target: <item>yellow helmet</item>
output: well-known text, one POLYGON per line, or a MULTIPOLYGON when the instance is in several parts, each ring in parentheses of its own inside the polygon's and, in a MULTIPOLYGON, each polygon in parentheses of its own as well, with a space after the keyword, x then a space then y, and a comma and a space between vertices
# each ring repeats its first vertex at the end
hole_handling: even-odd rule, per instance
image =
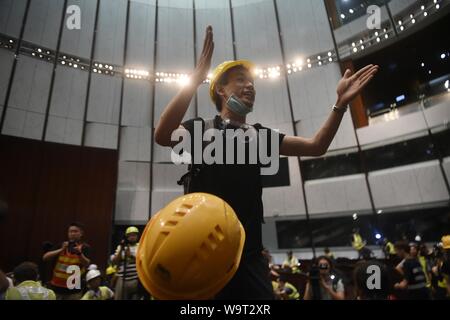
POLYGON ((138 228, 134 226, 131 226, 127 228, 125 234, 127 235, 131 233, 139 233, 139 232, 138 228))
POLYGON ((225 72, 234 67, 238 66, 242 66, 249 70, 253 70, 254 69, 254 65, 251 61, 247 60, 238 60, 234 61, 226 61, 217 66, 214 70, 212 74, 210 85, 210 96, 213 102, 214 102, 215 91, 215 87, 217 82, 225 72))
POLYGON ((115 274, 117 272, 117 268, 113 266, 110 265, 106 270, 106 274, 109 275, 115 274))
POLYGON ((142 235, 136 258, 136 265, 139 277, 143 285, 155 298, 163 300, 203 300, 213 298, 228 282, 234 275, 239 265, 245 239, 245 232, 233 209, 223 200, 213 195, 202 193, 194 193, 179 197, 158 212, 148 223, 142 235))
POLYGON ((444 249, 450 249, 450 235, 445 235, 447 236, 443 236, 441 240, 442 244, 444 249))

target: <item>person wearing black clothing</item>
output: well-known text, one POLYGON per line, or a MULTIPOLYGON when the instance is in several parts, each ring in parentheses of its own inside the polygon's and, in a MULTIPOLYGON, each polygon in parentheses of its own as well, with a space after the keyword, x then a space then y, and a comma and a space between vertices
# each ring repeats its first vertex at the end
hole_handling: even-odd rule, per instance
MULTIPOLYGON (((337 100, 326 122, 313 138, 305 138, 280 134, 259 124, 250 125, 246 123, 246 116, 253 110, 256 94, 254 83, 252 63, 246 60, 224 62, 215 69, 210 86, 210 95, 219 113, 212 121, 199 118, 181 123, 197 89, 206 79, 209 72, 214 45, 212 27, 208 25, 203 50, 196 68, 190 78, 190 82, 181 89, 165 108, 155 129, 154 137, 159 146, 174 147, 180 142, 172 138, 172 134, 179 129, 188 131, 194 140, 191 150, 196 150, 195 146, 203 143, 200 136, 200 143, 195 136, 195 123, 200 124, 201 132, 214 128, 220 131, 241 129, 246 132, 250 131, 258 134, 264 132, 269 137, 278 137, 275 142, 278 142, 279 155, 292 156, 319 156, 326 152, 336 133, 349 104, 378 71, 378 66, 370 65, 354 74, 348 69, 337 86, 337 100)), ((234 209, 246 232, 246 239, 240 265, 234 277, 216 298, 221 299, 274 299, 273 295, 267 262, 262 255, 262 233, 263 213, 261 174, 262 162, 259 156, 256 163, 246 161, 243 165, 217 163, 206 165, 203 161, 201 165, 194 164, 180 182, 184 184, 186 192, 206 192, 220 197, 234 209)), ((253 156, 250 152, 251 148, 245 148, 247 160, 253 156)), ((226 140, 225 145, 232 140, 226 140)), ((246 144, 248 140, 240 142, 246 144)), ((197 157, 194 151, 193 158, 197 157)))
POLYGON ((400 241, 395 244, 396 253, 403 259, 397 266, 396 269, 403 277, 402 281, 394 285, 395 289, 407 290, 407 300, 431 300, 430 290, 427 287, 426 277, 423 269, 417 258, 410 255, 410 245, 405 241, 400 241))

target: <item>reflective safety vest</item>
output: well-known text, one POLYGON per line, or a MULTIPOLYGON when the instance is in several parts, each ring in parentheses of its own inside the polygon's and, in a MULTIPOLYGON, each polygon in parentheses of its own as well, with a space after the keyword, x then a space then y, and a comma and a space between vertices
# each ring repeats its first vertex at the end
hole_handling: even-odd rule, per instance
POLYGON ((81 300, 105 300, 112 299, 114 295, 112 291, 112 290, 105 286, 100 286, 96 292, 92 290, 87 291, 81 300))
POLYGON ((18 285, 19 286, 13 287, 8 289, 5 298, 7 300, 56 300, 55 293, 51 290, 44 287, 38 282, 32 281, 25 281, 18 285))
POLYGON ((363 248, 364 248, 365 245, 363 241, 361 236, 358 234, 353 234, 353 240, 352 244, 355 249, 359 251, 360 250, 363 248))
POLYGON ((422 256, 419 256, 418 259, 422 267, 423 271, 425 275, 426 281, 426 285, 427 287, 431 287, 431 280, 429 276, 428 268, 428 264, 426 258, 422 256))
POLYGON ((71 254, 67 249, 58 256, 56 264, 53 271, 53 276, 50 282, 52 286, 63 288, 67 288, 67 279, 73 274, 67 273, 67 268, 72 265, 76 265, 80 267, 81 272, 81 276, 84 274, 85 270, 81 262, 80 256, 75 254, 71 254))

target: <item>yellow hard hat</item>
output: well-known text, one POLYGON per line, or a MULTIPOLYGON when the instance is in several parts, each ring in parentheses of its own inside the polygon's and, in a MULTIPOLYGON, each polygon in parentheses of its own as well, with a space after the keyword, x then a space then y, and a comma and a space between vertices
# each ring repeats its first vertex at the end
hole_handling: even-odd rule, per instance
POLYGON ((442 244, 444 249, 450 249, 450 235, 445 235, 447 236, 443 236, 441 240, 442 244))
POLYGON ((117 268, 113 266, 109 266, 106 270, 106 274, 109 275, 115 274, 117 272, 117 268))
POLYGON ((137 252, 136 261, 137 272, 143 285, 155 298, 163 300, 203 300, 213 298, 229 281, 234 275, 239 265, 245 240, 245 232, 233 209, 223 200, 213 195, 202 193, 194 193, 179 197, 158 212, 148 223, 142 235, 141 242, 137 252))
POLYGON ((139 232, 138 228, 134 226, 131 226, 127 228, 125 234, 127 235, 131 233, 139 233, 139 232))
POLYGON ((254 65, 251 61, 247 60, 238 60, 234 61, 226 61, 217 66, 214 70, 212 74, 210 85, 210 96, 213 102, 214 102, 215 91, 215 87, 217 83, 217 82, 225 72, 234 67, 238 66, 242 66, 247 69, 249 70, 253 70, 254 69, 254 65))

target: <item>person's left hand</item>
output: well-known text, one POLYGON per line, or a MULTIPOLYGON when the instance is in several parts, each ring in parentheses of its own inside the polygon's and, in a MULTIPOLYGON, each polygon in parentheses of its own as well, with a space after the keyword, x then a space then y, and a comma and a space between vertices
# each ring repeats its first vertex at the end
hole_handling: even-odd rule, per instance
POLYGON ((356 72, 354 75, 351 70, 347 69, 343 77, 339 82, 337 86, 337 92, 338 98, 336 106, 340 108, 345 108, 361 91, 372 79, 379 69, 379 65, 374 65, 370 64, 356 72))

